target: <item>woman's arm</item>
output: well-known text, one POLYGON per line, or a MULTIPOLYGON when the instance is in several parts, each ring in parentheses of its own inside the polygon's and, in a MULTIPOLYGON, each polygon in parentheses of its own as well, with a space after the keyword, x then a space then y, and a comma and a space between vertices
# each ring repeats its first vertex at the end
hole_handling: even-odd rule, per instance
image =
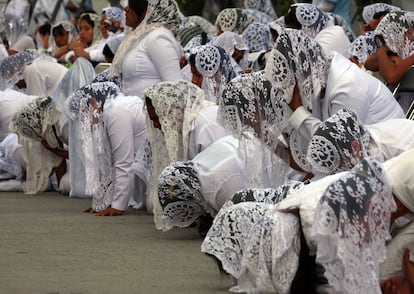
POLYGON ((392 85, 398 84, 401 79, 407 71, 414 63, 414 55, 409 56, 405 59, 401 59, 397 56, 388 56, 389 49, 385 46, 380 47, 377 52, 378 60, 378 64, 380 73, 386 82, 392 85))

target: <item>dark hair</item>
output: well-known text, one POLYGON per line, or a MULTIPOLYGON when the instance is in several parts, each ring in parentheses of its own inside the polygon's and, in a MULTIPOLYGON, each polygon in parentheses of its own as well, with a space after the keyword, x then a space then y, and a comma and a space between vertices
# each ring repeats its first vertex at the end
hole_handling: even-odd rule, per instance
POLYGON ((78 23, 79 23, 84 20, 86 20, 91 26, 93 29, 95 26, 95 24, 90 17, 89 13, 85 14, 83 14, 80 18, 78 23))
POLYGON ((106 59, 109 60, 113 60, 114 56, 114 54, 110 48, 109 48, 108 44, 105 44, 105 45, 102 52, 106 59))
POLYGON ((195 62, 196 64, 195 60, 196 54, 191 54, 189 58, 189 64, 194 67, 195 67, 195 62))
POLYGON ((389 13, 390 12, 386 10, 384 11, 380 11, 376 13, 373 15, 373 19, 377 20, 389 13))
POLYGON ((38 31, 41 35, 47 35, 45 34, 50 33, 51 28, 51 24, 47 22, 43 24, 44 25, 39 26, 38 31))
POLYGON ((291 7, 288 12, 284 15, 285 27, 290 28, 292 28, 300 30, 302 27, 301 23, 298 20, 296 16, 296 6, 291 6, 291 7))
POLYGON ((130 8, 139 16, 143 14, 147 9, 148 5, 148 1, 146 0, 128 0, 128 4, 129 8, 130 8))
POLYGON ((62 35, 67 31, 63 28, 62 24, 61 24, 57 26, 52 29, 52 34, 53 36, 58 35, 62 35))

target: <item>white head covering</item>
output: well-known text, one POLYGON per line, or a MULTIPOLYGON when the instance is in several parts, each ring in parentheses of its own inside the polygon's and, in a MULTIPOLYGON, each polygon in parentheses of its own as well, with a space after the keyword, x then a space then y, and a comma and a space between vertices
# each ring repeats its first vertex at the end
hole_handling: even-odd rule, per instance
POLYGON ((143 39, 149 32, 158 27, 164 27, 172 32, 173 36, 177 37, 181 28, 183 28, 186 24, 186 19, 180 11, 175 1, 173 0, 149 0, 147 10, 143 21, 125 37, 113 59, 110 72, 110 76, 114 76, 119 74, 121 70, 121 65, 127 53, 135 47, 139 41, 143 39))
POLYGON ((292 5, 295 10, 295 14, 296 18, 301 25, 302 30, 310 37, 314 39, 319 32, 327 27, 332 26, 335 24, 332 16, 326 13, 314 5, 307 3, 301 3, 292 5))
POLYGON ((247 27, 242 34, 242 37, 246 44, 249 49, 249 53, 257 52, 270 49, 271 45, 271 39, 269 27, 264 25, 260 23, 255 22, 247 26, 247 27))
POLYGON ((349 56, 357 58, 358 62, 360 63, 364 63, 371 54, 375 53, 378 49, 376 42, 375 43, 374 33, 373 31, 369 31, 364 34, 359 36, 352 42, 350 47, 348 51, 349 55, 349 56))
POLYGON ((79 30, 80 20, 84 17, 88 16, 91 21, 93 24, 93 37, 91 45, 98 41, 102 39, 102 34, 100 28, 100 16, 95 13, 82 13, 79 18, 78 26, 78 30, 79 30))
POLYGON ((373 17, 376 13, 385 11, 389 12, 401 10, 399 7, 384 3, 372 3, 374 4, 367 5, 363 7, 362 16, 363 20, 365 23, 369 23, 373 18, 373 17))
POLYGON ((246 13, 243 9, 237 8, 226 8, 221 11, 217 16, 215 23, 216 27, 219 26, 223 32, 233 32, 238 34, 242 32, 250 23, 254 22, 254 19, 246 13))
POLYGON ((4 59, 0 60, 0 89, 3 90, 7 88, 11 87, 16 84, 19 80, 23 79, 23 73, 26 67, 32 63, 37 56, 30 52, 23 51, 14 55, 5 57, 4 59))
POLYGON ((330 184, 322 196, 316 209, 314 218, 315 220, 312 229, 312 237, 317 246, 316 262, 323 266, 329 283, 340 293, 381 293, 379 282, 379 265, 386 257, 386 243, 391 237, 389 230, 391 214, 396 208, 391 191, 391 187, 381 164, 373 159, 365 158, 351 171, 346 173, 336 181, 330 184))
POLYGON ((56 108, 51 97, 39 97, 34 100, 20 109, 14 116, 10 124, 10 130, 18 134, 20 138, 20 141, 23 146, 23 156, 26 163, 26 193, 34 194, 40 191, 45 191, 48 186, 49 180, 49 176, 53 168, 57 166, 61 163, 62 159, 43 147, 40 143, 44 139, 50 147, 63 149, 62 138, 58 138, 57 129, 57 123, 59 122, 61 114, 56 108))
POLYGON ((150 99, 160 122, 162 131, 154 128, 152 122, 147 118, 148 129, 151 146, 153 170, 153 185, 151 195, 153 204, 155 223, 158 228, 162 228, 161 211, 157 193, 158 176, 165 167, 172 162, 189 160, 187 158, 189 134, 192 128, 192 123, 201 109, 214 104, 205 100, 204 92, 198 87, 190 82, 182 81, 168 81, 155 84, 147 88, 144 92, 145 97, 150 99))
POLYGON ((271 19, 275 19, 276 18, 276 14, 272 4, 271 0, 244 0, 244 7, 247 9, 253 9, 264 13, 270 17, 271 19))
POLYGON ((24 19, 16 15, 7 13, 5 14, 4 15, 4 20, 6 37, 9 43, 9 48, 13 48, 13 47, 23 36, 28 35, 28 25, 24 19))
POLYGON ((77 138, 81 144, 81 150, 77 149, 79 153, 77 156, 82 161, 85 168, 85 194, 92 197, 92 208, 96 211, 100 211, 106 208, 112 203, 113 197, 113 193, 114 170, 112 166, 111 146, 109 140, 103 121, 103 108, 106 100, 115 99, 120 93, 120 89, 113 82, 103 82, 99 83, 88 84, 77 90, 69 96, 66 103, 67 113, 71 113, 71 119, 75 121, 75 125, 79 124, 79 138, 77 138), (91 98, 95 98, 94 102, 91 98))
POLYGON ((69 21, 60 21, 52 26, 51 29, 50 40, 51 42, 52 52, 56 51, 57 47, 53 33, 54 29, 55 29, 60 26, 69 34, 68 39, 68 43, 66 44, 69 44, 77 38, 78 34, 78 32, 75 26, 69 21))
POLYGON ((413 173, 414 155, 414 149, 411 149, 390 160, 387 161, 383 164, 386 171, 388 177, 392 186, 393 193, 411 213, 414 213, 414 177, 413 173))
POLYGON ((376 38, 382 38, 389 49, 395 53, 397 53, 400 58, 404 59, 413 54, 414 52, 414 40, 408 38, 407 33, 409 29, 414 30, 414 12, 402 11, 394 11, 396 12, 391 12, 384 16, 378 25, 374 32, 376 38))

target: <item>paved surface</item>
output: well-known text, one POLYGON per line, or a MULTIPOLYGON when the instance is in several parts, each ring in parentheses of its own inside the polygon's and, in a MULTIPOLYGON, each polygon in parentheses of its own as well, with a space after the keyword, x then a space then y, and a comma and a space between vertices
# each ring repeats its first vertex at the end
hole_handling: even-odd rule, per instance
POLYGON ((181 294, 226 293, 230 285, 229 277, 220 274, 214 261, 200 252, 201 239, 194 228, 180 229, 164 232, 156 230, 151 216, 142 211, 128 211, 124 216, 114 217, 97 217, 92 214, 81 213, 82 209, 90 206, 90 200, 86 199, 69 198, 53 192, 49 192, 38 195, 25 195, 21 193, 12 193, 0 192, 0 294, 35 294, 39 293, 52 294, 127 293, 157 293, 181 294))

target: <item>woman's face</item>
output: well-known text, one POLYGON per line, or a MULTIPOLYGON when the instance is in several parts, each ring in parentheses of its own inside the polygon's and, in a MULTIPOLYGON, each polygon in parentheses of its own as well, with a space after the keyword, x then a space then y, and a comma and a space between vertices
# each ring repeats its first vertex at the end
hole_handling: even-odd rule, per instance
POLYGON ((136 28, 142 21, 144 19, 145 15, 146 12, 143 12, 142 15, 137 15, 137 13, 127 5, 124 9, 125 13, 125 21, 126 25, 132 28, 136 28))
POLYGON ((53 32, 53 36, 55 40, 57 47, 61 47, 67 44, 68 44, 69 37, 69 33, 65 30, 62 28, 63 29, 54 30, 53 32))
POLYGON ((105 14, 102 14, 100 18, 100 30, 102 35, 104 39, 108 38, 110 32, 112 28, 111 23, 112 22, 108 20, 105 14))
POLYGON ((87 20, 81 20, 79 26, 79 38, 81 42, 89 46, 92 44, 93 38, 93 28, 89 23, 87 20))

